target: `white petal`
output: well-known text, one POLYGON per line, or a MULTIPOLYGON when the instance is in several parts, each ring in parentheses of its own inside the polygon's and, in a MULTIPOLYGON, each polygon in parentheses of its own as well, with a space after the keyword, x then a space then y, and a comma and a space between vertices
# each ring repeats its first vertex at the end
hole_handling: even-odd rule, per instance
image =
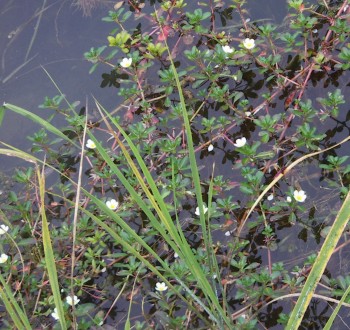
POLYGON ((88 139, 86 145, 86 147, 90 149, 94 149, 96 148, 96 144, 90 139, 88 139))
POLYGON ((0 226, 0 235, 2 235, 6 233, 9 229, 9 227, 3 224, 1 225, 0 226))
POLYGON ((3 253, 2 255, 1 253, 0 260, 0 264, 3 263, 4 263, 8 260, 9 256, 3 253))
POLYGON ((245 137, 243 137, 241 138, 236 140, 234 144, 234 146, 240 148, 238 147, 243 147, 246 143, 247 141, 245 137))
POLYGON ((224 52, 229 54, 233 52, 234 50, 234 49, 227 45, 223 46, 222 47, 222 48, 224 52))
POLYGON ((120 64, 122 67, 127 68, 131 66, 132 62, 132 58, 123 58, 123 59, 120 63, 120 64))
POLYGON ((156 287, 155 289, 160 292, 166 291, 168 288, 164 282, 161 283, 159 282, 156 283, 156 287))
POLYGON ((247 38, 243 40, 243 46, 247 49, 249 50, 254 48, 255 46, 255 40, 253 39, 247 38))

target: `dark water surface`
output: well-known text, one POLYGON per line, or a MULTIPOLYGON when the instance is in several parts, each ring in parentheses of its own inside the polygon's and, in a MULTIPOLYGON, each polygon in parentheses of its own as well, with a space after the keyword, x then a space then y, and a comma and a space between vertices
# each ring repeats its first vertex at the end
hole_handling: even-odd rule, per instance
MULTIPOLYGON (((115 109, 120 101, 114 88, 100 88, 101 75, 107 70, 101 66, 90 76, 88 72, 92 65, 83 59, 83 53, 91 48, 107 44, 106 37, 114 26, 101 22, 102 17, 107 16, 108 9, 113 7, 114 2, 109 2, 93 11, 91 17, 84 17, 81 11, 71 5, 71 1, 47 1, 31 49, 29 49, 38 19, 37 12, 41 9, 43 2, 31 0, 0 1, 0 47, 2 51, 0 77, 0 102, 14 103, 47 119, 51 114, 48 110, 38 109, 38 105, 42 103, 45 96, 53 96, 59 94, 42 67, 48 71, 70 102, 79 101, 83 107, 87 99, 91 103, 91 95, 95 96, 107 109, 115 109)), ((318 203, 310 205, 309 219, 316 221, 311 213, 314 208, 328 213, 339 208, 339 198, 325 193, 322 187, 321 174, 316 163, 290 176, 302 183, 307 194, 317 196, 318 203)), ((305 257, 300 251, 314 252, 318 246, 313 239, 311 244, 308 239, 307 225, 296 229, 299 240, 291 239, 290 233, 282 230, 286 227, 281 225, 279 240, 284 247, 272 255, 274 262, 289 260, 291 264, 297 264, 305 257)), ((39 128, 24 117, 7 112, 0 130, 0 140, 25 150, 32 144, 25 138, 39 128)), ((251 20, 267 19, 276 24, 282 24, 287 13, 285 1, 274 0, 262 1, 248 1, 251 20)), ((227 148, 222 147, 215 149, 215 153, 198 155, 207 165, 214 161, 221 165, 221 172, 225 174, 230 173, 232 166, 231 162, 225 163, 227 148)), ((325 95, 323 91, 327 79, 323 78, 318 81, 316 77, 307 92, 308 97, 314 99, 325 95)), ((349 76, 344 75, 329 82, 328 92, 338 88, 342 89, 344 95, 348 94, 349 76)), ((336 131, 341 130, 336 142, 341 140, 350 133, 335 122, 327 122, 323 130, 331 135, 336 131)), ((7 173, 15 166, 22 164, 8 157, 0 156, 0 171, 7 173)), ((267 258, 266 251, 258 247, 264 245, 255 236, 252 250, 256 249, 256 259, 266 264, 267 258)), ((110 316, 109 323, 122 322, 127 305, 118 307, 110 316)), ((350 269, 343 259, 331 261, 335 268, 350 269)), ((348 117, 348 105, 344 107, 338 121, 346 121, 348 117)), ((347 147, 343 147, 337 150, 338 156, 348 155, 347 147)), ((316 306, 310 313, 310 318, 318 315, 316 306)), ((276 108, 283 106, 284 99, 277 101, 276 108)), ((349 323, 350 319, 344 312, 343 321, 349 323)), ((140 315, 141 308, 132 312, 135 316, 140 315)), ((277 316, 270 311, 266 318, 277 316)), ((343 258, 349 255, 349 251, 344 251, 343 258)), ((210 173, 211 165, 203 171, 210 173)), ((65 124, 57 119, 56 125, 65 124)), ((265 92, 258 90, 258 94, 265 92)), ((334 271, 333 276, 338 275, 334 271)))
MULTIPOLYGON (((14 74, 15 70, 26 62, 26 55, 39 17, 34 14, 42 8, 42 1, 22 0, 14 1, 0 1, 0 8, 1 17, 0 24, 0 47, 2 51, 0 81, 0 101, 15 104, 46 118, 51 114, 49 110, 43 109, 38 109, 38 105, 43 103, 45 95, 51 97, 59 94, 42 67, 46 69, 71 103, 78 100, 83 105, 92 95, 101 100, 106 107, 112 108, 117 106, 116 90, 99 88, 100 80, 100 74, 89 75, 90 64, 83 59, 83 53, 89 50, 92 46, 104 44, 111 27, 101 22, 102 17, 106 16, 109 8, 103 7, 96 9, 91 17, 83 17, 82 13, 78 8, 71 5, 71 1, 47 1, 34 41, 27 58, 31 60, 14 74)), ((19 148, 28 148, 30 144, 25 137, 37 130, 38 126, 19 116, 8 112, 0 129, 0 140, 14 145, 19 148)), ((13 160, 1 156, 0 167, 4 171, 12 164, 13 160)))

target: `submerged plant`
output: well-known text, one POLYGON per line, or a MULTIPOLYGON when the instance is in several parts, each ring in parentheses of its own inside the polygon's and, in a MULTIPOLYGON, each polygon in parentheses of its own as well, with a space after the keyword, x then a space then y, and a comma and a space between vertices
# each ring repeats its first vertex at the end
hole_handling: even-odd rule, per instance
POLYGON ((78 7, 81 11, 82 10, 84 15, 87 16, 91 16, 93 9, 94 9, 102 4, 105 4, 105 0, 74 0, 73 5, 78 7))

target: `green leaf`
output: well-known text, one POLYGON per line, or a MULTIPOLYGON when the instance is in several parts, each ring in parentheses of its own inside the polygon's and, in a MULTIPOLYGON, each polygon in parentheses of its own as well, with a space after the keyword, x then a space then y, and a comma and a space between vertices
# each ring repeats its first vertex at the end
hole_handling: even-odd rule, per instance
POLYGON ((0 125, 1 127, 4 116, 5 112, 5 109, 2 105, 0 108, 0 125))
POLYGON ((93 311, 96 307, 96 305, 92 303, 86 303, 84 304, 78 305, 75 310, 76 314, 76 316, 83 316, 88 314, 93 311))

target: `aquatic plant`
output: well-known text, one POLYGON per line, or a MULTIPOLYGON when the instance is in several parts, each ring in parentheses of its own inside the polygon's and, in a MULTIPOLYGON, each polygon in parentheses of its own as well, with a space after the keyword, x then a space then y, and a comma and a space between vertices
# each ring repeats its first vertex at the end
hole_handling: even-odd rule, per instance
MULTIPOLYGON (((346 301, 349 284, 344 280, 332 281, 332 268, 322 276, 340 238, 347 226, 349 202, 349 158, 337 154, 350 137, 340 138, 337 133, 346 128, 345 93, 335 82, 346 70, 348 30, 345 24, 348 2, 320 2, 314 5, 301 0, 292 0, 287 3, 288 13, 283 26, 249 19, 248 1, 235 0, 228 4, 218 1, 193 8, 181 1, 163 1, 155 11, 147 12, 143 3, 129 2, 129 10, 120 1, 104 20, 113 26, 105 45, 90 50, 84 57, 93 64, 91 74, 100 65, 111 71, 102 75, 101 87, 115 88, 123 101, 114 111, 108 111, 96 100, 80 109, 63 94, 51 77, 60 95, 46 98, 41 106, 65 117, 67 125, 61 129, 37 115, 11 104, 5 104, 1 111, 13 111, 39 124, 43 128, 29 137, 33 144, 31 152, 25 153, 5 144, 0 154, 22 158, 35 166, 16 171, 14 180, 25 187, 24 194, 11 192, 2 225, 4 254, 9 257, 1 266, 5 277, 21 285, 11 288, 1 276, 3 303, 10 316, 6 321, 26 329, 30 323, 38 326, 44 316, 56 327, 85 329, 116 321, 113 317, 114 306, 123 297, 129 306, 124 328, 148 329, 155 326, 160 329, 252 329, 282 325, 289 329, 308 326, 309 319, 303 315, 314 308, 308 303, 315 297, 341 305, 346 301), (327 191, 326 197, 314 188, 306 168, 313 164, 327 191), (287 261, 304 250, 301 240, 315 247, 291 265, 280 260, 275 252, 284 253, 287 261), (333 85, 333 89, 317 98, 307 95, 309 85, 333 85), (344 202, 332 213, 318 202, 323 199, 344 202), (30 262, 22 242, 28 236, 35 260, 30 262), (27 294, 31 295, 40 289, 35 303, 22 304, 27 294), (132 316, 140 301, 148 308, 139 311, 140 319, 135 321, 132 316), (138 24, 141 15, 152 26, 145 32, 138 24), (54 187, 48 187, 46 175, 56 176, 54 187), (319 281, 329 292, 314 292, 319 281), (296 299, 295 307, 282 304, 289 299, 296 299), (136 27, 125 28, 134 19, 136 27), (98 115, 90 116, 92 106, 98 115), (229 25, 236 19, 240 24, 229 25)), ((327 315, 329 325, 335 317, 327 315)), ((320 318, 322 327, 328 321, 320 318)))

